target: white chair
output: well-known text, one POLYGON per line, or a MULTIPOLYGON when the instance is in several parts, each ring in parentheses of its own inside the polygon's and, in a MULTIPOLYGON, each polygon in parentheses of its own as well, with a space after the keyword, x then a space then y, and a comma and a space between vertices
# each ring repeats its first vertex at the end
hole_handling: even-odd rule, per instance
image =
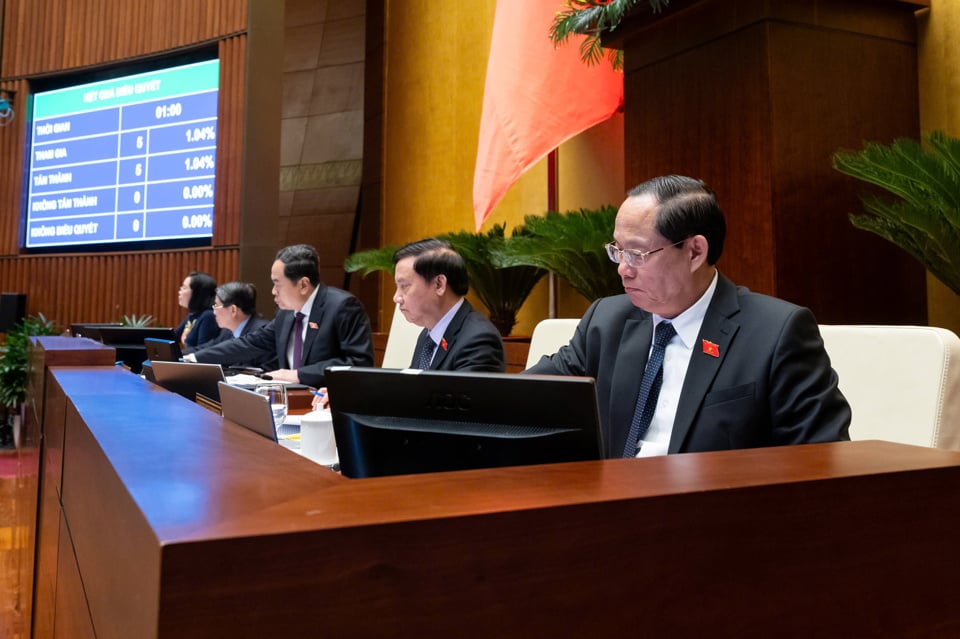
POLYGON ((525 368, 529 368, 538 362, 543 355, 550 355, 556 353, 559 348, 570 341, 580 320, 576 319, 544 319, 537 324, 532 335, 525 368))
POLYGON ((385 348, 382 364, 382 368, 391 368, 402 369, 410 366, 418 337, 423 329, 407 321, 396 305, 385 348))
POLYGON ((851 440, 876 439, 915 445, 960 450, 960 338, 947 329, 920 326, 877 326, 821 325, 820 329, 831 362, 839 377, 839 387, 852 407, 851 440))

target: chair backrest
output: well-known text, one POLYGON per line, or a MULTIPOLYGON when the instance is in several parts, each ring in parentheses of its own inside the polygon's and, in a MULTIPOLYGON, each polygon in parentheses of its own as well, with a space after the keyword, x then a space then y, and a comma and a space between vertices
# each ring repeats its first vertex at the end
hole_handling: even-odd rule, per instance
POLYGON ((543 355, 550 355, 556 353, 559 348, 570 341, 580 320, 576 319, 544 319, 537 324, 532 335, 525 368, 529 368, 538 362, 543 355))
POLYGON ((407 321, 399 310, 399 306, 395 306, 394 313, 385 348, 382 364, 382 368, 409 368, 418 338, 423 329, 407 321))
POLYGON ((851 440, 878 439, 908 444, 960 450, 960 338, 947 329, 918 326, 877 326, 821 325, 820 330, 831 362, 839 377, 839 387, 852 407, 851 440))

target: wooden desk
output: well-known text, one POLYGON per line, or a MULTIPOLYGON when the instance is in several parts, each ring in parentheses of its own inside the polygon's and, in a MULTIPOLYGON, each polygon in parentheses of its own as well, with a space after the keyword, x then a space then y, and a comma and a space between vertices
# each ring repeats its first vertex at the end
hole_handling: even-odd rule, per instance
MULTIPOLYGON (((52 622, 54 613, 52 609, 33 610, 34 592, 42 592, 50 599, 56 575, 56 564, 37 562, 44 535, 55 543, 57 528, 57 510, 43 512, 41 504, 56 505, 59 499, 59 474, 62 463, 63 427, 44 433, 43 428, 45 390, 50 366, 63 365, 112 365, 116 360, 116 350, 97 341, 85 338, 47 336, 33 339, 29 357, 26 399, 21 413, 22 421, 17 439, 18 477, 15 505, 17 522, 15 546, 18 550, 19 606, 23 620, 37 619, 52 622), (39 480, 44 470, 57 479, 44 483, 39 480), (53 518, 51 526, 42 527, 44 517, 53 518), (47 570, 38 572, 34 568, 38 565, 47 570)), ((63 423, 61 417, 53 423, 63 423)))
POLYGON ((116 368, 51 368, 46 401, 62 419, 64 434, 56 619, 57 634, 74 638, 229 637, 603 637, 642 632, 650 636, 768 637, 853 636, 952 636, 960 633, 960 610, 953 598, 960 562, 956 548, 960 453, 877 442, 860 442, 360 480, 347 479, 116 368))

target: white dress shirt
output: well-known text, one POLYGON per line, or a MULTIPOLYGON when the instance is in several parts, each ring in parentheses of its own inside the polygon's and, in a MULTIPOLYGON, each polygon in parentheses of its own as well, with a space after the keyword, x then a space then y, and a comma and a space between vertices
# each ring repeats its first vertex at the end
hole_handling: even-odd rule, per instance
MULTIPOLYGON (((696 339, 699 334, 707 309, 715 291, 719 273, 715 271, 714 277, 709 287, 697 302, 678 316, 669 320, 673 325, 677 333, 666 346, 663 367, 663 380, 654 415, 645 436, 641 439, 637 457, 667 455, 681 391, 696 339)), ((665 319, 655 314, 653 314, 654 328, 665 319)))

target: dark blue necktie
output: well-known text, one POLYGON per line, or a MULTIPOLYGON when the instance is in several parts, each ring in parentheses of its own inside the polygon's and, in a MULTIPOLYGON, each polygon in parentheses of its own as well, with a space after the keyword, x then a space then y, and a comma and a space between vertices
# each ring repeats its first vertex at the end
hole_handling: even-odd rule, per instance
POLYGON ((419 368, 423 370, 428 370, 430 366, 436 346, 436 344, 428 334, 422 346, 419 361, 419 368))
POLYGON ((663 379, 663 364, 666 346, 677 333, 670 322, 661 322, 655 329, 654 345, 643 376, 634 414, 622 457, 635 457, 638 444, 644 436, 652 421, 663 379))

